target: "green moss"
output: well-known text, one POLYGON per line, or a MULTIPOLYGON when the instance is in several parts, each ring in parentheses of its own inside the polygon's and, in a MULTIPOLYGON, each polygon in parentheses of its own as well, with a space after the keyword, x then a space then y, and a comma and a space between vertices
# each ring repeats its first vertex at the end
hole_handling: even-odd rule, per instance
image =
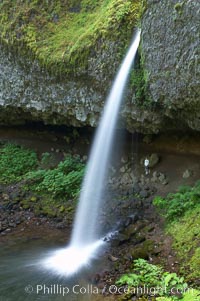
MULTIPOLYGON (((107 38, 115 40, 118 38, 125 40, 125 45, 131 37, 133 29, 140 18, 143 8, 143 1, 139 0, 132 1, 130 0, 92 0, 76 0, 62 0, 50 1, 46 0, 34 1, 28 1, 12 0, 14 1, 3 0, 0 4, 0 24, 1 40, 22 50, 30 50, 32 54, 38 58, 42 65, 61 73, 68 73, 77 72, 81 68, 86 69, 88 58, 91 52, 95 50, 98 41, 102 41, 107 38)), ((97 46, 103 47, 102 42, 97 46)))
MULTIPOLYGON (((200 275, 199 266, 200 268, 200 247, 198 247, 194 252, 193 256, 191 258, 190 262, 190 266, 192 271, 191 276, 193 278, 199 279, 200 275)), ((200 238, 199 232, 198 235, 200 238)))
POLYGON ((178 2, 180 3, 176 3, 174 7, 175 10, 180 14, 181 13, 183 8, 184 2, 178 2))
POLYGON ((21 200, 20 203, 23 209, 29 209, 33 210, 36 215, 42 215, 40 214, 50 217, 59 217, 66 216, 66 213, 68 218, 71 218, 75 209, 76 203, 75 201, 72 205, 71 203, 69 204, 65 199, 61 200, 54 200, 51 196, 47 194, 46 195, 42 194, 34 203, 32 200, 33 197, 21 200))
POLYGON ((59 211, 61 213, 63 213, 65 211, 65 207, 62 205, 61 204, 59 211))
POLYGON ((32 202, 36 202, 37 201, 37 197, 33 196, 30 198, 31 203, 32 202))
POLYGON ((182 298, 178 298, 178 299, 175 297, 160 297, 156 298, 156 301, 172 301, 176 300, 183 301, 199 301, 200 299, 200 291, 194 289, 190 289, 192 290, 189 290, 185 293, 184 293, 182 298))
POLYGON ((149 254, 151 254, 154 247, 153 241, 149 240, 145 240, 143 243, 138 246, 134 246, 131 251, 131 255, 133 259, 139 259, 137 258, 147 259, 149 258, 149 254))
POLYGON ((135 68, 132 72, 130 78, 130 83, 135 95, 135 100, 136 104, 140 107, 147 108, 151 105, 152 102, 149 97, 148 94, 147 90, 148 86, 148 74, 146 70, 141 66, 139 68, 135 68))
POLYGON ((195 282, 196 280, 200 278, 200 273, 199 269, 200 261, 200 248, 199 244, 200 238, 200 183, 198 180, 194 187, 186 186, 181 186, 177 193, 172 193, 164 198, 160 197, 156 197, 153 202, 160 210, 162 214, 166 217, 166 229, 167 233, 173 237, 173 246, 176 251, 178 256, 180 260, 180 269, 187 281, 195 282))
POLYGON ((177 221, 175 221, 167 226, 167 232, 173 237, 174 241, 173 246, 177 252, 177 254, 181 260, 181 272, 185 275, 187 280, 192 281, 200 278, 200 273, 199 269, 200 263, 200 249, 199 245, 200 237, 200 206, 186 212, 184 216, 177 221))
POLYGON ((174 300, 170 297, 160 297, 156 298, 156 301, 172 301, 174 300))
POLYGON ((130 86, 132 87, 134 95, 135 95, 135 102, 139 108, 148 108, 153 105, 152 104, 152 100, 149 95, 148 90, 149 74, 147 70, 145 69, 144 58, 141 45, 140 44, 138 51, 138 55, 134 68, 131 73, 130 76, 130 86))

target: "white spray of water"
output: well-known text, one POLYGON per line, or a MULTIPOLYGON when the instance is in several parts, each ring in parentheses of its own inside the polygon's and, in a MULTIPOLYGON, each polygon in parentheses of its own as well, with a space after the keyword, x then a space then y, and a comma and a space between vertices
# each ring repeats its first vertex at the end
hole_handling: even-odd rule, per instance
POLYGON ((106 175, 114 134, 116 124, 119 113, 120 105, 123 97, 123 93, 125 86, 133 60, 136 54, 140 39, 140 34, 139 31, 136 35, 132 45, 129 50, 120 69, 106 103, 104 110, 93 144, 87 168, 86 174, 84 179, 78 208, 73 229, 71 245, 80 246, 80 248, 97 240, 98 226, 96 222, 99 209, 101 205, 101 200, 103 188, 105 183, 104 180, 106 175))
POLYGON ((140 31, 138 30, 135 36, 132 44, 123 62, 115 80, 109 96, 106 102, 100 123, 96 133, 88 163, 85 177, 83 183, 78 207, 75 219, 71 242, 68 248, 57 251, 49 258, 44 263, 46 267, 52 269, 59 274, 65 275, 69 275, 74 273, 84 266, 87 265, 96 252, 95 251, 103 244, 102 240, 98 240, 99 236, 97 221, 98 212, 100 208, 107 169, 109 162, 116 124, 118 117, 121 103, 123 98, 123 94, 131 67, 134 61, 140 40, 140 31))

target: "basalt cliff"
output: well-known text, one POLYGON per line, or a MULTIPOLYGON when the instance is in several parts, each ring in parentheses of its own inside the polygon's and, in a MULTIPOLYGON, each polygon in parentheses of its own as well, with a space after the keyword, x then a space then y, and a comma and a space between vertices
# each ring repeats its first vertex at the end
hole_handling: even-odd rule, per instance
POLYGON ((167 0, 163 1, 153 0, 142 1, 136 0, 132 1, 126 0, 92 1, 88 0, 54 1, 43 0, 39 1, 10 1, 2 0, 0 6, 0 125, 7 125, 24 124, 28 122, 41 122, 45 124, 75 126, 96 126, 106 98, 113 80, 134 33, 134 28, 140 26, 142 30, 141 41, 136 64, 130 75, 130 81, 121 112, 119 127, 126 127, 130 132, 156 133, 172 129, 185 130, 190 129, 200 131, 200 63, 199 59, 200 43, 200 2, 196 0, 167 0))

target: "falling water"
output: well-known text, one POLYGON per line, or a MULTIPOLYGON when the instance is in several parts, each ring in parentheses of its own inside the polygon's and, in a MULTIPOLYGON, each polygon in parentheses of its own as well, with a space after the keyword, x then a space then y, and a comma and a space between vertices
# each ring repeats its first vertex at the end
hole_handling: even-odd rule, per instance
POLYGON ((140 31, 138 30, 135 36, 132 44, 123 62, 115 80, 109 96, 106 102, 100 123, 96 133, 88 163, 85 177, 83 183, 78 207, 75 219, 71 242, 69 247, 55 252, 52 256, 45 261, 45 266, 52 269, 56 272, 63 275, 68 275, 72 274, 88 263, 91 258, 97 249, 103 244, 102 240, 98 237, 99 231, 96 221, 101 204, 103 188, 105 183, 105 178, 107 171, 115 129, 119 113, 121 103, 123 98, 123 94, 131 67, 134 61, 140 40, 140 31))

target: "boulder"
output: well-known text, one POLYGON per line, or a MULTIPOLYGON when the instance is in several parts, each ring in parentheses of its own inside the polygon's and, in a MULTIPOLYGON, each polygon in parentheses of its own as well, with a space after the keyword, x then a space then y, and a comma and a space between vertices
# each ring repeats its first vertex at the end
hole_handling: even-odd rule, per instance
POLYGON ((154 183, 159 184, 166 185, 168 184, 168 180, 166 175, 163 173, 156 171, 154 172, 153 173, 153 177, 151 178, 151 182, 154 183))
POLYGON ((191 170, 187 169, 184 171, 182 178, 183 177, 185 179, 186 179, 192 176, 193 172, 191 170))
POLYGON ((150 155, 149 160, 149 167, 152 168, 158 164, 159 160, 159 158, 158 154, 153 153, 153 154, 150 155))

